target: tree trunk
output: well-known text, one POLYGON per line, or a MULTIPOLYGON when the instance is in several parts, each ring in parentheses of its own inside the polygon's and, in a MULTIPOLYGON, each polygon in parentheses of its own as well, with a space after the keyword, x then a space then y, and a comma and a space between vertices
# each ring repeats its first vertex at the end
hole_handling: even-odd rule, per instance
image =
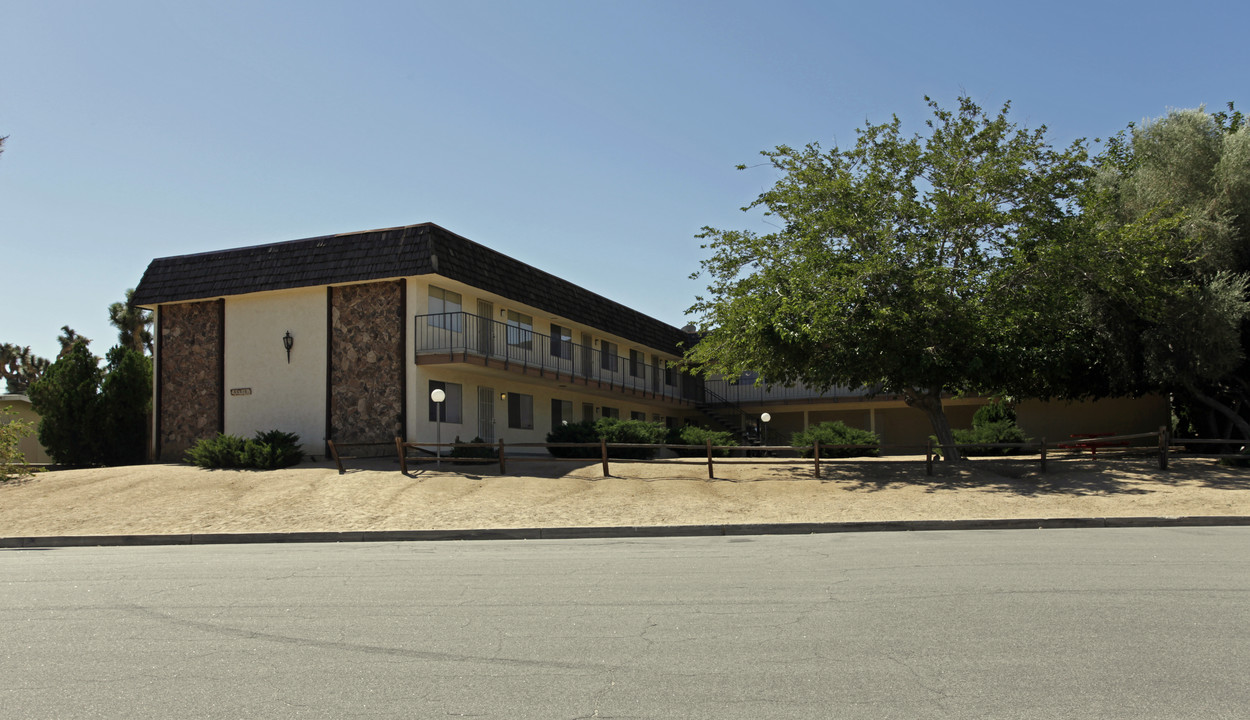
POLYGON ((1243 440, 1250 440, 1250 423, 1236 412, 1214 398, 1208 396, 1191 385, 1187 385, 1186 390, 1190 396, 1227 418, 1241 432, 1243 440))
POLYGON ((925 412, 929 419, 939 445, 942 449, 942 459, 948 461, 959 461, 963 459, 955 443, 951 426, 942 406, 940 389, 921 390, 910 388, 904 391, 905 402, 909 405, 925 412))

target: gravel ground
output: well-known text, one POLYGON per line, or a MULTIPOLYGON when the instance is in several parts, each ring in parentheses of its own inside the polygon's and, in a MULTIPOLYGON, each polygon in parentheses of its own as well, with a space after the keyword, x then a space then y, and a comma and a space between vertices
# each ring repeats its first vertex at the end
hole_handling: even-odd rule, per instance
POLYGON ((603 477, 600 462, 509 462, 507 475, 494 466, 420 464, 403 475, 394 459, 353 460, 341 476, 331 462, 309 463, 278 471, 209 470, 175 464, 53 471, 0 485, 0 537, 115 534, 456 529, 958 519, 1211 515, 1250 515, 1250 469, 1221 467, 1211 459, 1174 457, 1169 470, 1160 471, 1154 458, 1080 455, 1051 461, 1043 474, 1036 458, 976 460, 951 467, 938 464, 935 476, 926 476, 923 457, 824 462, 822 478, 813 478, 811 464, 720 463, 716 467, 717 480, 708 480, 706 460, 670 460, 653 463, 611 462, 611 477, 603 477))

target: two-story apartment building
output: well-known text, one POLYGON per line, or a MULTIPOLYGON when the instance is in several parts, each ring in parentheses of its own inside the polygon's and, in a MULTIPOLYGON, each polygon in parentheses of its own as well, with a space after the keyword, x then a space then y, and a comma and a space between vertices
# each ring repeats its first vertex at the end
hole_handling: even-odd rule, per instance
MULTIPOLYGON (((762 429, 761 416, 768 413, 768 444, 785 444, 792 432, 829 419, 878 432, 883 442, 915 452, 931 432, 926 417, 897 398, 848 387, 821 394, 806 388, 772 388, 754 384, 751 378, 698 380, 680 372, 676 365, 693 335, 429 223, 156 259, 151 262, 132 298, 156 314, 154 457, 176 462, 197 439, 221 432, 247 436, 259 430, 278 429, 299 434, 309 454, 323 454, 326 440, 386 452, 396 435, 412 442, 433 443, 437 418, 443 439, 539 442, 559 423, 610 416, 680 424, 690 421, 740 431, 762 429), (430 399, 435 389, 444 391, 442 404, 430 399)), ((1138 432, 1168 422, 1166 400, 1149 398, 1074 404, 1029 402, 1019 405, 1020 424, 1031 436, 1060 439, 1073 432, 1138 432)), ((950 398, 947 414, 955 427, 967 427, 983 397, 950 398)))
POLYGON ((135 292, 134 302, 155 312, 155 456, 176 461, 198 439, 219 431, 242 435, 273 428, 299 433, 309 453, 322 453, 326 438, 343 445, 392 442, 394 437, 430 442, 438 416, 443 438, 542 442, 550 429, 561 422, 610 416, 680 423, 696 413, 697 384, 674 367, 690 337, 681 330, 429 223, 152 260, 135 292), (430 400, 433 389, 445 391, 441 405, 430 400))

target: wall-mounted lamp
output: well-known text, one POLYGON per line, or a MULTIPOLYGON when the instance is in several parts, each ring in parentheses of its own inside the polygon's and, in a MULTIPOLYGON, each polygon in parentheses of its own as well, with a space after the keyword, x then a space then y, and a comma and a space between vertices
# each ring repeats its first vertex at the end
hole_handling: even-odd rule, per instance
POLYGON ((282 339, 283 345, 287 353, 288 365, 290 362, 290 356, 293 345, 294 339, 288 329, 282 339))
POLYGON ((506 400, 507 398, 507 393, 505 392, 501 392, 500 395, 500 400, 506 400))

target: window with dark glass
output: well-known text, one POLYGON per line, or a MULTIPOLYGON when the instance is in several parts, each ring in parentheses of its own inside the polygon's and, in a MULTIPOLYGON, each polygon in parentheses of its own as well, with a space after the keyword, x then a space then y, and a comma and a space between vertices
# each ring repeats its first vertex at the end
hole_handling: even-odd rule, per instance
POLYGON ((550 354, 554 357, 566 360, 572 360, 572 330, 557 324, 551 324, 550 347, 550 354))
POLYGON ((519 429, 533 429, 534 425, 533 418, 533 396, 517 393, 508 393, 508 422, 510 428, 519 429))
POLYGON ((428 310, 428 326, 459 332, 462 330, 462 316, 457 313, 462 313, 462 296, 458 293, 453 292, 431 285, 429 289, 428 310))
POLYGON ((507 340, 510 347, 528 350, 532 349, 533 317, 510 310, 506 312, 507 326, 507 340))
POLYGON ((551 399, 551 424, 552 430, 556 430, 564 424, 576 421, 573 415, 573 403, 570 401, 555 399, 551 399))
POLYGON ((429 422, 439 421, 450 423, 462 423, 462 385, 455 383, 449 383, 441 381, 431 380, 428 387, 427 396, 429 407, 429 422), (435 403, 429 395, 436 389, 444 390, 445 398, 442 403, 435 403))
POLYGON ((615 372, 618 366, 618 360, 617 356, 618 350, 618 346, 614 343, 604 341, 600 343, 601 350, 600 354, 601 366, 602 369, 615 372))

